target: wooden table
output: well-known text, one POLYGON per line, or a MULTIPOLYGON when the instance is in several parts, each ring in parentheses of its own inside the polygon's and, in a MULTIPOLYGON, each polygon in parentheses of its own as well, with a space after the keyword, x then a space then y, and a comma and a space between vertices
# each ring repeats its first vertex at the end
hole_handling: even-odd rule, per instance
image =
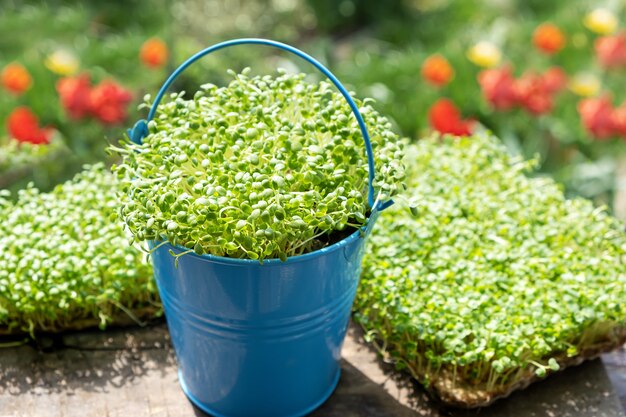
MULTIPOLYGON (((130 328, 105 331, 88 331, 41 339, 41 351, 31 346, 24 346, 0 349, 0 417, 166 417, 205 416, 190 404, 178 386, 175 359, 166 327, 161 323, 145 328, 130 328)), ((622 407, 601 360, 596 360, 565 371, 496 403, 487 409, 466 411, 442 409, 428 398, 423 390, 408 378, 398 374, 379 360, 377 356, 363 341, 359 331, 351 326, 343 351, 343 374, 336 393, 311 417, 414 417, 418 416, 547 417, 624 417, 622 407)), ((608 364, 616 381, 625 377, 624 355, 607 356, 608 364)))

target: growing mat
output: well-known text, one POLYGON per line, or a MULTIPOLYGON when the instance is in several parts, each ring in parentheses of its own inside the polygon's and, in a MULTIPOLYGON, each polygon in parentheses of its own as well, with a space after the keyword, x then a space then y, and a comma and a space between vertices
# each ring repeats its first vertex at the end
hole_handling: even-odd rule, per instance
POLYGON ((66 330, 138 320, 161 312, 151 269, 140 251, 128 245, 128 236, 121 223, 114 217, 118 206, 116 179, 100 164, 86 169, 72 180, 58 186, 51 193, 42 193, 32 187, 20 191, 13 202, 7 191, 0 191, 0 334, 66 330))
POLYGON ((529 177, 533 164, 511 156, 497 139, 485 135, 460 139, 450 137, 425 139, 407 148, 408 202, 400 202, 382 214, 370 240, 360 288, 355 307, 355 319, 364 327, 368 339, 401 369, 406 370, 446 404, 466 407, 482 406, 563 368, 624 344, 626 333, 626 235, 624 225, 583 199, 566 199, 560 186, 550 179, 529 177))

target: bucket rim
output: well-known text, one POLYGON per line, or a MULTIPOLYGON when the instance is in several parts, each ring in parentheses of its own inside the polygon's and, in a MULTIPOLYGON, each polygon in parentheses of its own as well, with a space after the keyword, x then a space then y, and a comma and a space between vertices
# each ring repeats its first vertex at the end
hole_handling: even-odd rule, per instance
MULTIPOLYGON (((277 258, 262 259, 262 261, 242 258, 233 258, 208 254, 199 255, 193 252, 188 253, 186 256, 192 256, 207 262, 235 265, 256 265, 260 266, 271 265, 282 265, 307 261, 336 251, 346 247, 357 239, 366 237, 367 233, 367 227, 371 219, 368 218, 368 223, 361 227, 345 238, 329 246, 324 247, 315 251, 300 255, 289 257, 284 261, 277 258)), ((182 252, 187 251, 190 249, 179 245, 175 245, 168 241, 162 245, 166 247, 168 246, 182 252)), ((155 241, 160 243, 163 241, 150 240, 151 246, 155 241)))

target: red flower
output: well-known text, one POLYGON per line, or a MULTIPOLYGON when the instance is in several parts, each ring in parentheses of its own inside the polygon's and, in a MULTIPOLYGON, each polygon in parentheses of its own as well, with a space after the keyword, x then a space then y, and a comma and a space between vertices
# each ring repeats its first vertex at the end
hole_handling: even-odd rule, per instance
POLYGON ((451 100, 443 98, 438 100, 431 108, 429 112, 429 119, 431 127, 435 130, 443 134, 450 134, 460 136, 466 136, 471 134, 472 129, 474 122, 473 120, 462 120, 460 112, 451 100))
POLYGON ((105 80, 98 85, 92 88, 89 75, 83 74, 77 77, 67 77, 60 80, 57 84, 57 89, 60 95, 62 104, 66 111, 72 119, 79 119, 89 116, 94 116, 103 123, 109 125, 123 122, 127 116, 127 106, 132 98, 130 92, 111 80, 105 80))
POLYGON ((543 82, 546 90, 550 93, 556 93, 564 89, 567 83, 567 74, 559 67, 555 66, 548 69, 543 75, 543 82))
POLYGON ((596 55, 602 66, 606 68, 613 68, 626 66, 626 33, 624 32, 619 33, 619 34, 601 37, 596 40, 595 47, 596 55))
POLYGON ((167 60, 169 54, 168 49, 165 43, 161 40, 157 38, 153 38, 148 40, 141 46, 140 53, 140 59, 143 64, 148 67, 153 68, 157 68, 163 66, 167 60))
POLYGON ((56 87, 60 97, 62 106, 72 119, 78 120, 85 117, 90 114, 89 97, 91 87, 90 82, 90 78, 88 74, 83 74, 76 77, 67 77, 60 79, 57 83, 56 87))
POLYGON ((619 106, 614 109, 611 114, 611 119, 613 126, 614 133, 620 135, 626 139, 626 101, 619 106))
POLYGON ((588 132, 593 136, 599 139, 605 139, 615 134, 615 126, 613 116, 613 111, 611 99, 607 94, 597 98, 588 98, 579 102, 577 108, 582 120, 583 125, 588 132))
POLYGON ((421 73, 423 78, 428 82, 436 86, 442 86, 448 84, 454 76, 454 70, 446 59, 440 55, 432 55, 425 60, 422 66, 421 73))
POLYGON ((7 123, 7 129, 10 137, 20 142, 35 144, 49 144, 53 131, 51 128, 39 128, 39 121, 35 114, 27 107, 22 106, 17 108, 8 116, 7 123))
POLYGON ((29 89, 32 84, 32 78, 27 70, 19 63, 11 63, 4 67, 0 75, 0 79, 3 87, 13 95, 20 95, 29 89))
POLYGON ((127 116, 127 105, 132 100, 132 96, 130 92, 122 87, 112 80, 105 80, 91 90, 89 97, 89 106, 91 113, 103 123, 109 125, 117 124, 123 122, 127 116))
POLYGON ((561 50, 565 45, 566 39, 562 31, 556 26, 550 23, 543 23, 536 28, 533 34, 533 43, 539 50, 547 54, 553 54, 561 50))
POLYGON ((543 76, 533 72, 527 72, 515 82, 514 87, 519 104, 535 116, 549 112, 553 106, 553 98, 545 83, 543 76))
POLYGON ((509 109, 516 105, 517 99, 514 87, 515 78, 512 75, 512 69, 508 66, 499 68, 483 70, 478 75, 478 81, 481 87, 483 95, 495 110, 504 110, 509 109))

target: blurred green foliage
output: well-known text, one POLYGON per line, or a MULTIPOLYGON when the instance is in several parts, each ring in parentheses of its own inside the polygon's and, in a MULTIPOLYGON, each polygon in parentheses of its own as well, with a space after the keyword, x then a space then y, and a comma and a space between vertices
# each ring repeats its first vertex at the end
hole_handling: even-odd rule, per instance
MULTIPOLYGON (((44 64, 47 56, 59 49, 71 51, 80 61, 80 72, 88 72, 94 82, 109 78, 113 78, 134 92, 138 104, 142 90, 156 88, 167 71, 151 72, 142 67, 137 58, 138 50, 147 37, 157 34, 165 35, 168 18, 161 7, 165 7, 165 1, 154 1, 155 7, 146 8, 140 1, 113 1, 109 2, 89 1, 24 1, 11 0, 3 2, 0 16, 0 67, 15 60, 25 66, 34 80, 32 88, 19 97, 4 94, 0 95, 0 120, 4 120, 15 107, 26 104, 39 116, 41 124, 53 126, 59 131, 71 152, 56 160, 56 167, 39 166, 39 171, 45 170, 48 175, 32 174, 35 170, 25 171, 28 175, 12 188, 20 188, 29 178, 44 189, 49 189, 57 183, 72 177, 86 163, 104 159, 106 143, 120 137, 123 131, 118 127, 106 128, 92 121, 74 121, 69 119, 61 107, 55 85, 61 77, 50 71, 44 64)), ((130 113, 136 118, 135 103, 130 113)))
MULTIPOLYGON (((563 93, 550 114, 534 117, 521 110, 494 112, 484 100, 476 79, 480 70, 466 58, 466 51, 477 42, 487 40, 497 45, 503 53, 503 62, 511 65, 516 77, 530 70, 540 72, 551 66, 560 66, 570 75, 586 71, 602 80, 603 90, 612 94, 617 104, 626 99, 623 89, 624 73, 603 71, 595 62, 593 48, 596 36, 583 26, 582 18, 592 7, 609 6, 615 13, 625 10, 624 0, 594 4, 584 0, 553 1, 529 0, 400 0, 389 2, 370 0, 219 0, 144 1, 4 0, 0 17, 0 66, 16 60, 26 66, 35 80, 35 86, 22 97, 0 96, 0 121, 17 105, 27 104, 39 115, 44 125, 52 124, 60 131, 73 155, 58 163, 66 163, 64 178, 70 177, 83 163, 103 159, 106 145, 122 136, 126 126, 104 128, 96 123, 70 121, 64 114, 54 87, 59 78, 42 65, 46 56, 58 48, 69 49, 79 57, 82 71, 89 72, 94 81, 112 77, 135 93, 128 124, 141 115, 135 108, 146 93, 154 94, 169 72, 188 56, 213 43, 235 37, 267 37, 293 44, 305 50, 325 63, 361 97, 375 97, 377 109, 391 118, 401 134, 416 139, 430 132, 427 115, 431 105, 440 97, 449 98, 459 106, 464 117, 472 117, 501 137, 511 150, 527 157, 540 156, 540 173, 548 173, 565 184, 568 192, 610 202, 615 188, 614 174, 615 158, 624 154, 624 143, 593 141, 583 129, 576 108, 579 98, 570 92, 563 93), (533 48, 531 39, 534 28, 547 21, 557 24, 567 36, 567 46, 556 55, 546 56, 533 48), (444 88, 429 86, 419 75, 425 58, 435 53, 445 56, 455 70, 455 79, 444 88), (170 60, 164 68, 151 71, 140 64, 138 53, 143 41, 154 36, 164 39, 170 48, 170 60)), ((247 66, 253 67, 255 73, 264 73, 280 66, 292 71, 311 71, 302 62, 268 48, 244 46, 221 51, 189 68, 172 89, 195 91, 201 83, 225 83, 227 67, 239 71, 247 66)))

